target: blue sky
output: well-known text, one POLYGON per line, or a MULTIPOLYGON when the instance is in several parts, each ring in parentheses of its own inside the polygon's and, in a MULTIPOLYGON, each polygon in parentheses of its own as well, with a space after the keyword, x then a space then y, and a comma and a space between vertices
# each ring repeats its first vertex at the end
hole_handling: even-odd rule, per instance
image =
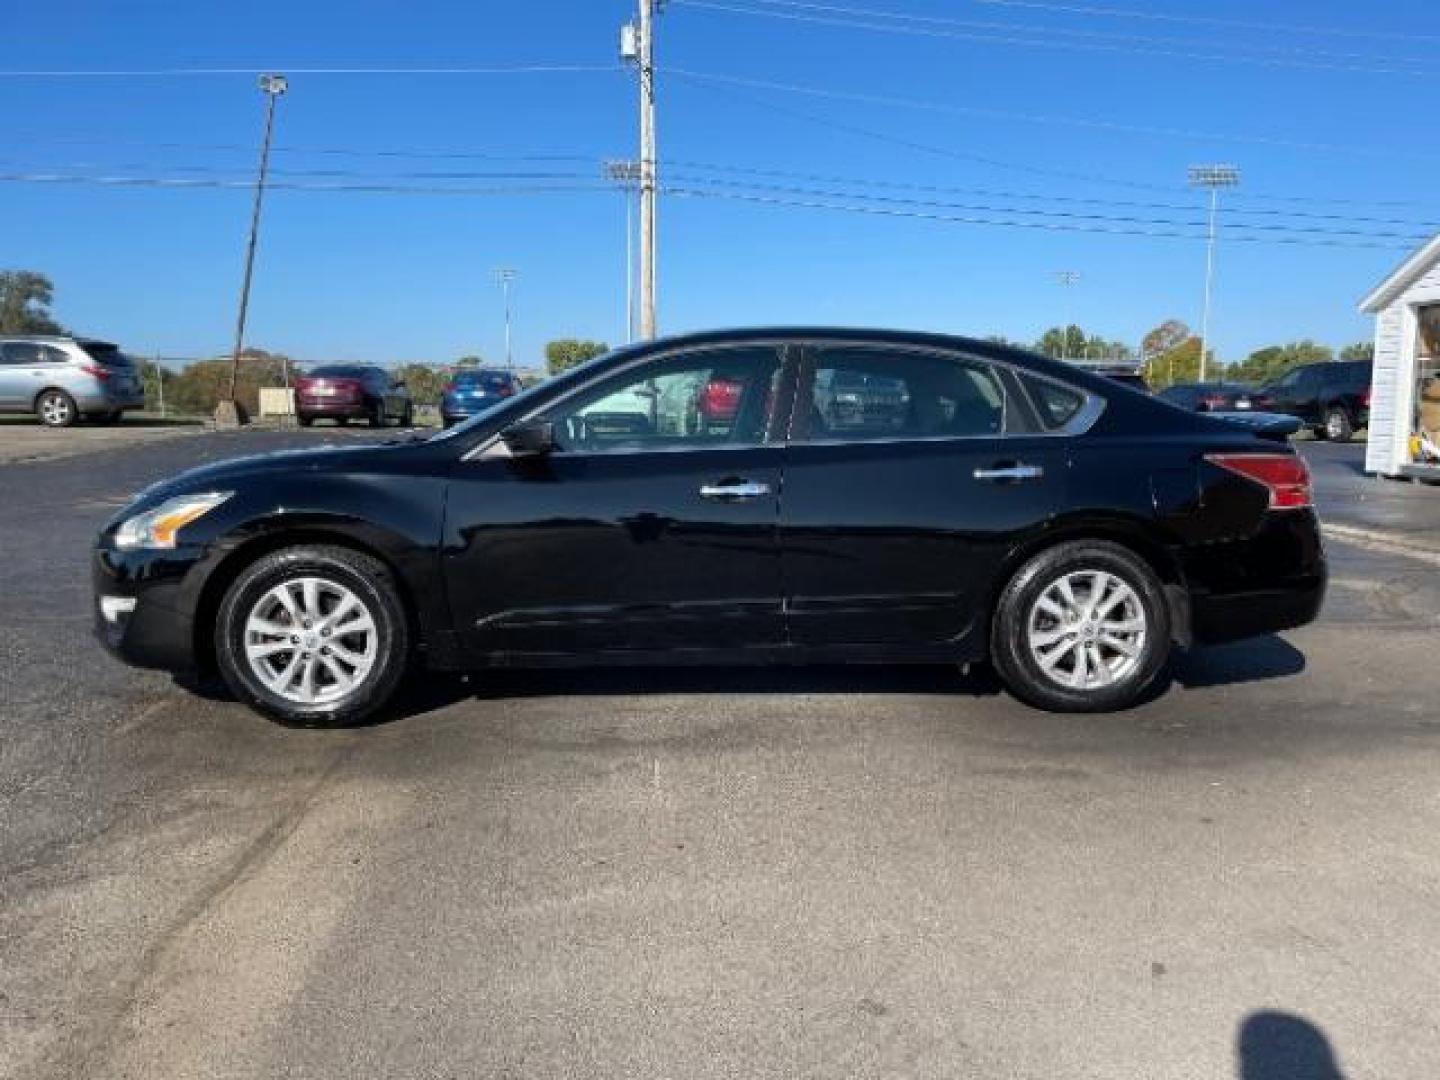
MULTIPOLYGON (((1088 330, 1132 341, 1167 316, 1200 324, 1204 240, 1073 231, 1076 227, 1187 232, 1203 217, 1201 197, 1184 186, 1188 163, 1231 160, 1243 168, 1243 186, 1225 201, 1248 216, 1223 216, 1212 339, 1225 360, 1277 341, 1307 336, 1337 344, 1370 336, 1354 301, 1403 256, 1406 240, 1440 219, 1430 173, 1440 156, 1423 135, 1433 4, 1400 0, 1359 8, 1342 0, 1053 0, 675 0, 659 21, 661 182, 707 196, 667 195, 661 202, 660 325, 666 333, 722 325, 814 322, 898 326, 1031 339, 1067 311, 1055 270, 1080 270, 1067 306, 1088 330), (961 224, 895 213, 1042 221, 1056 230, 961 224), (735 197, 861 206, 884 214, 771 205, 735 197), (824 94, 698 80, 693 73, 807 88, 824 94), (1298 246, 1277 238, 1391 244, 1390 248, 1298 246), (1267 226, 1242 243, 1223 231, 1238 222, 1267 226), (1081 217, 1017 215, 1016 207, 1081 217)), ((11 70, 272 69, 291 75, 277 124, 276 181, 305 186, 473 187, 582 185, 596 190, 489 195, 277 189, 268 194, 247 340, 303 359, 446 360, 468 352, 503 355, 502 309, 491 267, 516 267, 516 361, 533 363, 552 336, 624 340, 624 200, 595 182, 601 158, 635 155, 634 77, 628 70, 487 74, 306 74, 302 69, 616 64, 617 27, 634 13, 626 0, 511 3, 293 0, 286 5, 58 2, 9 10, 5 66, 11 70)), ((41 269, 54 279, 61 321, 139 352, 181 356, 223 352, 231 336, 263 104, 252 73, 207 75, 0 75, 6 130, 0 171, 9 176, 188 178, 242 186, 167 188, 0 181, 0 266, 41 269)))

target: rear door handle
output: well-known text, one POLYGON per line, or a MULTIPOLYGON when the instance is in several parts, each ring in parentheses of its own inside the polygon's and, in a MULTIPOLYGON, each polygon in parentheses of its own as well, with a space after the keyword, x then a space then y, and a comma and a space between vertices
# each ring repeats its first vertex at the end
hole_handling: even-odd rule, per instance
POLYGON ((743 480, 723 480, 718 482, 702 485, 700 492, 701 498, 723 501, 739 501, 757 498, 769 495, 771 491, 770 484, 743 480))
POLYGON ((976 480, 992 482, 1017 482, 1035 480, 1043 477, 1044 471, 1043 466, 1020 463, 1000 465, 990 468, 976 468, 972 474, 976 480))

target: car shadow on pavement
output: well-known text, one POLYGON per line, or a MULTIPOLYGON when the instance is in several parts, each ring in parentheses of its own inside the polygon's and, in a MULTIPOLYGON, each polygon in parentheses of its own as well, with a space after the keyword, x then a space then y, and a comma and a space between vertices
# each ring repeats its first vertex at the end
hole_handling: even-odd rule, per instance
POLYGON ((492 669, 469 675, 423 673, 411 678, 396 702, 391 718, 417 715, 467 700, 494 700, 511 698, 653 694, 929 694, 952 696, 987 697, 1001 694, 1001 685, 986 665, 973 665, 967 672, 950 665, 873 665, 783 666, 558 668, 554 669, 492 669))
POLYGON ((1275 1011, 1257 1011, 1245 1018, 1237 1038, 1237 1064, 1239 1080, 1345 1080, 1328 1038, 1318 1027, 1297 1015, 1275 1011))
POLYGON ((1172 680, 1188 690, 1275 679, 1295 675, 1305 670, 1306 662, 1304 654, 1279 636, 1272 634, 1231 644, 1176 652, 1172 667, 1172 680))

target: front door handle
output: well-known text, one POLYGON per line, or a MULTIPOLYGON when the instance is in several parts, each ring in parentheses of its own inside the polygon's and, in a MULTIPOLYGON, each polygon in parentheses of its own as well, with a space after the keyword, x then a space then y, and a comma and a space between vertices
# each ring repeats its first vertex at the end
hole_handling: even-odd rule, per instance
POLYGON ((701 498, 722 501, 739 501, 757 498, 769 495, 771 491, 770 484, 743 480, 733 480, 727 479, 701 486, 700 491, 701 498))
POLYGON ((1019 463, 994 466, 990 468, 976 468, 973 473, 975 480, 994 482, 1019 482, 1041 479, 1044 474, 1043 466, 1019 463))

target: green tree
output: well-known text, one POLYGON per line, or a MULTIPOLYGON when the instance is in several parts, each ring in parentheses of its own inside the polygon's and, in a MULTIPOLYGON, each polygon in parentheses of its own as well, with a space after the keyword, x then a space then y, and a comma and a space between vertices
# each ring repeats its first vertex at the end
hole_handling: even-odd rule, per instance
POLYGON ((1232 376, 1245 381, 1263 384, 1278 378, 1292 368, 1301 364, 1332 361, 1335 354, 1330 347, 1306 339, 1300 341, 1266 347, 1251 353, 1247 358, 1232 369, 1232 376))
POLYGON ((1191 335, 1190 329, 1183 321, 1176 319, 1168 319, 1151 330, 1142 340, 1142 352, 1144 357, 1157 357, 1168 352, 1185 342, 1191 335))
POLYGON ((60 325, 50 316, 49 307, 53 300, 53 284, 44 274, 24 270, 0 270, 0 333, 54 334, 62 332, 60 325))
POLYGON ((1072 324, 1066 327, 1053 327, 1047 330, 1033 346, 1034 350, 1055 359, 1067 358, 1074 359, 1083 357, 1088 339, 1082 328, 1077 325, 1072 324))
MULTIPOLYGON (((165 384, 167 407, 179 413, 210 414, 228 390, 231 366, 229 356, 190 363, 165 384)), ((251 416, 258 414, 259 388, 263 386, 281 386, 287 360, 280 354, 273 354, 260 349, 247 349, 242 352, 236 386, 236 397, 251 416)), ((293 363, 290 368, 291 376, 295 373, 293 363)))
POLYGON ((1374 361, 1374 341, 1362 341, 1346 345, 1339 351, 1339 359, 1343 361, 1374 361))
POLYGON ((551 374, 557 374, 561 372, 609 351, 609 346, 603 343, 594 341, 567 338, 550 341, 545 347, 545 353, 547 366, 551 374))
POLYGON ((456 369, 469 369, 478 368, 483 365, 483 361, 480 356, 471 354, 460 357, 454 365, 456 369))
MULTIPOLYGON (((1146 382, 1154 389, 1159 390, 1178 383, 1198 381, 1201 344, 1199 337, 1189 335, 1159 354, 1150 356, 1145 367, 1146 382)), ((1212 381, 1222 376, 1222 369, 1213 363, 1213 352, 1207 361, 1207 379, 1212 381)))
POLYGON ((409 363, 397 367, 393 373, 396 378, 404 381, 415 406, 438 406, 445 386, 450 377, 444 369, 438 366, 420 363, 409 363))

